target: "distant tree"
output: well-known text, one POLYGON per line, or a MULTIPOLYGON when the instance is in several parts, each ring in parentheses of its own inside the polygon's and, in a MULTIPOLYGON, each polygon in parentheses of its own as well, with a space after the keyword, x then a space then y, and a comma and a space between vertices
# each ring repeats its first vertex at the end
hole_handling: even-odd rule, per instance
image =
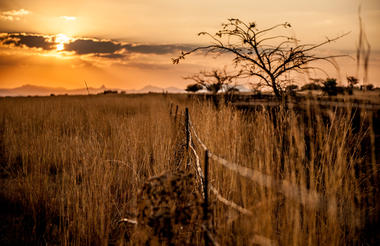
POLYGON ((239 92, 239 89, 235 86, 228 86, 226 89, 226 93, 235 93, 239 92))
POLYGON ((327 94, 330 96, 334 96, 338 94, 338 92, 337 83, 335 78, 327 78, 323 83, 322 90, 327 94))
POLYGON ((197 83, 193 84, 191 84, 187 85, 187 89, 186 87, 185 91, 194 93, 204 88, 203 87, 203 86, 197 83))
POLYGON ((356 77, 352 76, 347 76, 346 78, 348 83, 348 87, 347 90, 349 95, 352 95, 353 93, 353 89, 356 84, 358 84, 358 79, 356 77))
POLYGON ((292 84, 290 85, 289 85, 285 87, 285 91, 288 95, 295 96, 296 94, 296 90, 298 90, 298 85, 292 84))
POLYGON ((104 89, 103 94, 116 94, 119 92, 116 90, 105 90, 104 89))
POLYGON ((373 84, 369 84, 365 86, 366 90, 373 90, 374 89, 374 85, 373 84))
POLYGON ((206 88, 206 89, 214 94, 217 94, 221 89, 226 88, 232 87, 235 83, 235 80, 239 77, 241 73, 240 72, 233 74, 228 73, 226 69, 221 70, 215 69, 211 71, 202 71, 198 73, 185 77, 184 78, 188 80, 192 80, 196 82, 196 84, 201 85, 201 86, 206 88))
POLYGON ((288 91, 293 91, 298 89, 298 85, 292 84, 287 86, 286 86, 285 90, 288 91))
POLYGON ((315 83, 311 82, 313 83, 308 83, 302 86, 301 89, 301 90, 305 91, 303 90, 319 90, 321 89, 321 85, 316 83, 315 83))
POLYGON ((174 64, 177 64, 188 55, 201 50, 205 50, 209 53, 217 53, 222 54, 229 53, 234 55, 233 61, 235 65, 240 67, 246 77, 256 77, 267 86, 271 88, 277 97, 281 97, 284 91, 281 81, 284 81, 285 74, 289 71, 295 71, 299 72, 315 68, 308 65, 309 63, 320 60, 324 60, 333 63, 329 58, 340 57, 342 55, 330 56, 319 56, 312 53, 315 49, 327 44, 342 37, 346 34, 325 41, 314 45, 303 44, 299 45, 297 40, 289 35, 281 35, 272 34, 272 31, 281 28, 289 28, 292 26, 287 22, 264 29, 259 30, 254 22, 246 23, 238 19, 231 18, 227 23, 222 24, 222 28, 214 35, 207 32, 201 32, 197 35, 207 35, 212 41, 211 45, 197 47, 187 52, 182 52, 179 57, 172 59, 174 64))
POLYGON ((263 86, 263 84, 259 82, 260 83, 250 83, 250 88, 252 92, 256 95, 261 95, 261 90, 263 86))
POLYGON ((348 83, 350 87, 354 87, 357 83, 358 85, 358 79, 356 77, 352 76, 347 76, 346 78, 348 83))

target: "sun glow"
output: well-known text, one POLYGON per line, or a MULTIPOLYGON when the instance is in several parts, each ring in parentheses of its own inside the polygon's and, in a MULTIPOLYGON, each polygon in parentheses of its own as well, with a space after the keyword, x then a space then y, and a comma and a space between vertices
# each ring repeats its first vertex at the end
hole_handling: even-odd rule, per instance
POLYGON ((61 51, 64 50, 64 45, 70 41, 70 37, 66 36, 68 35, 62 34, 57 34, 56 37, 55 42, 57 43, 56 48, 57 51, 61 51))

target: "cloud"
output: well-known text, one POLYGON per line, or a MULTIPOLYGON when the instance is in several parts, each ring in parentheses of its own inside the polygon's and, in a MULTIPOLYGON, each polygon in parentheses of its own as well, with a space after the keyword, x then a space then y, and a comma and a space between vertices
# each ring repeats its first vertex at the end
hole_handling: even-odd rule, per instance
POLYGON ((54 42, 49 41, 50 39, 49 37, 36 34, 29 34, 18 33, 14 34, 9 34, 0 36, 0 43, 3 45, 13 45, 17 47, 39 48, 41 48, 45 50, 50 50, 54 49, 54 42))
POLYGON ((98 54, 95 56, 103 58, 116 59, 121 59, 125 57, 127 55, 123 54, 98 54))
POLYGON ((177 45, 157 45, 135 44, 124 44, 121 42, 112 41, 108 41, 93 39, 78 39, 74 41, 65 45, 65 51, 73 51, 79 55, 90 54, 114 54, 102 57, 115 58, 122 58, 121 52, 128 53, 155 54, 159 55, 166 54, 170 54, 176 51, 189 49, 189 46, 177 45))
POLYGON ((60 16, 60 18, 64 19, 66 21, 75 21, 77 18, 74 16, 60 16))
POLYGON ((74 41, 66 44, 65 45, 65 51, 73 51, 77 54, 81 55, 88 54, 112 54, 122 49, 122 45, 116 42, 110 41, 104 41, 93 39, 78 39, 74 41))
POLYGON ((165 54, 170 54, 176 51, 181 50, 186 50, 191 48, 190 46, 178 45, 133 45, 129 44, 122 46, 128 51, 134 53, 152 54, 156 54, 160 55, 165 54))
POLYGON ((0 33, 0 45, 13 47, 26 48, 40 48, 47 51, 52 50, 57 50, 60 52, 71 52, 76 55, 82 55, 98 57, 106 59, 124 59, 128 56, 135 54, 151 55, 158 55, 173 54, 181 50, 188 50, 194 47, 191 46, 172 44, 133 44, 125 42, 110 40, 104 40, 93 38, 78 38, 70 37, 66 40, 61 40, 60 36, 58 36, 63 34, 51 35, 20 33, 0 33), (61 49, 57 49, 57 46, 62 47, 61 49))
POLYGON ((30 14, 31 12, 27 10, 23 9, 18 9, 20 10, 16 10, 4 11, 0 13, 0 19, 2 19, 8 21, 18 21, 20 20, 22 16, 30 14))

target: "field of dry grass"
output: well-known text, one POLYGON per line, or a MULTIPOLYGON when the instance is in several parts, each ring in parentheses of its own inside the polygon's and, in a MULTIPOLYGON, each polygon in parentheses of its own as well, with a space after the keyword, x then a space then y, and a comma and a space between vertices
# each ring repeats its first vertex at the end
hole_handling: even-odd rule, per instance
MULTIPOLYGON (((202 198, 196 175, 194 155, 185 149, 183 114, 169 115, 169 105, 179 105, 179 113, 188 107, 193 125, 202 140, 212 152, 230 161, 271 176, 277 180, 283 180, 321 195, 327 204, 336 204, 333 210, 328 206, 314 209, 302 204, 303 197, 289 199, 275 189, 268 189, 210 160, 210 183, 225 198, 249 210, 251 215, 243 215, 220 202, 210 193, 210 208, 209 230, 220 245, 332 245, 373 244, 377 240, 375 230, 379 215, 378 180, 378 168, 362 149, 363 139, 370 138, 373 130, 366 112, 362 112, 360 128, 352 129, 352 109, 322 112, 311 105, 304 114, 282 109, 246 112, 227 106, 216 108, 210 102, 179 96, 149 94, 151 95, 75 96, 29 98, 0 98, 0 138, 1 188, 0 197, 2 206, 1 245, 134 245, 147 244, 203 245, 201 210, 202 198), (138 225, 120 222, 121 218, 137 219, 138 225)), ((203 160, 204 152, 193 138, 195 149, 203 160)))

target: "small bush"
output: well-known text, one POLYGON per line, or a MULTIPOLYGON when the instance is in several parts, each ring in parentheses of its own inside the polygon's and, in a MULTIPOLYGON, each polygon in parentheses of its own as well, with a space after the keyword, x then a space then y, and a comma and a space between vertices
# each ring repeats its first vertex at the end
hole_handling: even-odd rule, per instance
POLYGON ((195 83, 196 84, 189 84, 185 90, 188 92, 192 92, 194 93, 204 88, 203 87, 203 86, 199 84, 195 83))
POLYGON ((319 84, 315 83, 308 83, 304 85, 301 88, 302 91, 307 90, 321 90, 321 86, 319 84))
POLYGON ((336 96, 338 93, 337 83, 335 78, 327 78, 323 83, 323 85, 322 89, 324 92, 325 93, 330 96, 336 96))

